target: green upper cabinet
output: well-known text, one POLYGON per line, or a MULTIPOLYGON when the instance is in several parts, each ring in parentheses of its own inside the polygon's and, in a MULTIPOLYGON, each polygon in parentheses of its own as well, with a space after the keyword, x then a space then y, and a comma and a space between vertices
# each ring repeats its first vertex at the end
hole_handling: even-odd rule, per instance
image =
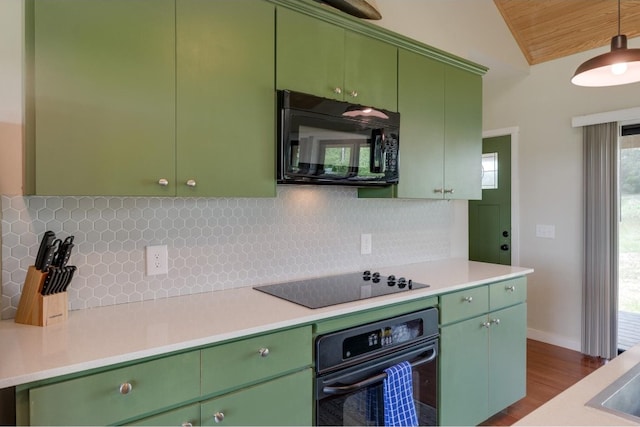
POLYGON ((445 147, 444 170, 444 197, 448 199, 464 199, 469 200, 482 199, 482 76, 451 66, 447 66, 445 77, 446 88, 445 95, 445 147))
POLYGON ((275 6, 261 0, 176 0, 177 51, 177 141, 176 145, 177 161, 176 192, 178 196, 273 197, 276 191, 275 174, 275 105, 274 86, 275 60, 274 55, 275 37, 274 20, 275 6))
POLYGON ((285 89, 397 111, 397 47, 389 43, 356 33, 313 17, 280 6, 277 11, 276 63, 277 67, 276 85, 278 89, 285 89))
POLYGON ((33 40, 32 55, 34 95, 33 106, 35 117, 35 194, 42 195, 160 195, 165 191, 156 184, 158 177, 175 175, 174 149, 175 145, 175 35, 174 0, 120 0, 98 1, 74 0, 37 0, 34 6, 33 34, 27 39, 33 40))
POLYGON ((398 105, 401 116, 400 147, 400 179, 398 185, 383 188, 359 190, 359 197, 388 197, 434 199, 470 199, 481 198, 482 114, 482 83, 481 76, 412 52, 400 49, 398 64, 398 105))
POLYGON ((35 132, 33 136, 35 195, 56 195, 274 197, 275 193, 275 57, 275 5, 261 0, 120 0, 98 1, 74 0, 39 0, 34 2, 33 63, 33 83, 35 132))

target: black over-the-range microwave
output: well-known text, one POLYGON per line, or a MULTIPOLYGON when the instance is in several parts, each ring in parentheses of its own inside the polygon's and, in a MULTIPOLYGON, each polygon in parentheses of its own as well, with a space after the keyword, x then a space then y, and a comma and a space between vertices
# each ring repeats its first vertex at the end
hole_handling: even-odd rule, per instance
POLYGON ((386 186, 398 183, 399 173, 399 136, 400 114, 382 109, 328 99, 292 91, 278 91, 278 149, 277 182, 283 184, 325 184, 366 186, 386 186))

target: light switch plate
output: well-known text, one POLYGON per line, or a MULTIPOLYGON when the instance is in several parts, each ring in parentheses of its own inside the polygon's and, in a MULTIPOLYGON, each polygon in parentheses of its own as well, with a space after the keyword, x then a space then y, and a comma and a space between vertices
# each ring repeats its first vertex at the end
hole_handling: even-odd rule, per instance
POLYGON ((372 238, 371 234, 361 234, 361 253, 362 255, 371 254, 372 252, 372 238))
POLYGON ((536 227, 536 237, 542 238, 555 239, 555 226, 553 225, 545 225, 537 224, 536 227))

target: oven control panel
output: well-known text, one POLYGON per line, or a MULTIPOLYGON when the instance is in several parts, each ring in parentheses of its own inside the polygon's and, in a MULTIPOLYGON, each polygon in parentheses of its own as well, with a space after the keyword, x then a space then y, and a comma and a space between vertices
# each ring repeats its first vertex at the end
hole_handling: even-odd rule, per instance
POLYGON ((412 344, 421 340, 427 340, 438 336, 438 311, 435 307, 426 309, 392 318, 358 326, 320 336, 316 340, 315 344, 316 356, 316 369, 319 373, 354 364, 361 360, 370 358, 379 354, 388 353, 412 344))
POLYGON ((375 351, 379 349, 405 343, 423 335, 423 319, 414 319, 402 323, 385 326, 364 332, 358 335, 348 337, 343 340, 342 347, 343 359, 347 359, 375 351))

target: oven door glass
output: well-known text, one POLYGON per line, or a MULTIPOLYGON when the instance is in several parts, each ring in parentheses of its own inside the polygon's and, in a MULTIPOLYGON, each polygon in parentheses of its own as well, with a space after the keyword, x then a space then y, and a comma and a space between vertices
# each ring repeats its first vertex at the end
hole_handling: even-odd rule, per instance
MULTIPOLYGON (((384 410, 383 381, 381 380, 373 384, 343 394, 327 395, 317 400, 316 415, 316 425, 347 426, 384 426, 384 410)), ((419 425, 424 426, 437 426, 437 359, 432 362, 414 367, 412 374, 414 399, 419 425)), ((346 376, 339 373, 330 375, 337 378, 336 386, 344 386, 348 377, 348 383, 352 384, 364 379, 364 371, 352 376, 346 376)), ((324 387, 331 387, 331 379, 323 380, 324 387)))

